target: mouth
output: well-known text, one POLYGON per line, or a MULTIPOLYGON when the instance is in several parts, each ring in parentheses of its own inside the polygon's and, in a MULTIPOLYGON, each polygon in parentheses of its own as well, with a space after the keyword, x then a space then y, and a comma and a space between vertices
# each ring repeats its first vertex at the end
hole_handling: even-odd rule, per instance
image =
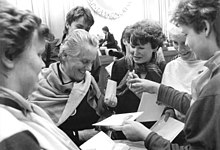
POLYGON ((184 57, 185 56, 186 56, 192 52, 189 51, 185 51, 187 52, 180 52, 179 54, 184 57))

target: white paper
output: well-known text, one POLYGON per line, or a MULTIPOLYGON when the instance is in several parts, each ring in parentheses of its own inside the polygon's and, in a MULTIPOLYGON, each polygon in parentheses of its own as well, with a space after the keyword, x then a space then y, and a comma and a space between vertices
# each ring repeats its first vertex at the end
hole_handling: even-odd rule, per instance
POLYGON ((118 104, 117 103, 116 99, 114 99, 112 98, 117 96, 116 95, 117 82, 116 82, 112 80, 108 79, 105 93, 105 99, 104 97, 105 104, 109 105, 108 106, 114 107, 118 104))
POLYGON ((182 131, 184 127, 184 123, 181 122, 171 117, 170 116, 166 123, 164 120, 164 117, 160 117, 162 118, 154 124, 151 128, 151 130, 155 132, 164 138, 170 141, 171 143, 177 135, 182 131))
POLYGON ((159 105, 156 103, 157 99, 157 96, 155 94, 151 94, 143 92, 142 96, 139 106, 138 111, 140 112, 144 112, 141 116, 137 118, 137 121, 142 122, 151 121, 155 121, 159 120, 161 116, 164 109, 164 106, 163 105, 159 105))
POLYGON ((116 143, 108 136, 103 132, 101 131, 94 136, 81 145, 80 148, 83 150, 129 150, 129 146, 123 143, 116 143))
POLYGON ((142 114, 144 112, 133 112, 135 113, 130 113, 116 114, 109 117, 105 119, 104 120, 94 124, 92 125, 96 126, 120 126, 124 124, 122 123, 126 120, 132 121, 134 120, 142 114))
POLYGON ((109 98, 113 95, 116 96, 116 94, 117 82, 112 80, 108 79, 105 93, 105 99, 108 98, 109 98))
POLYGON ((115 142, 103 132, 101 131, 87 141, 80 146, 81 149, 84 150, 112 150, 115 144, 115 142))

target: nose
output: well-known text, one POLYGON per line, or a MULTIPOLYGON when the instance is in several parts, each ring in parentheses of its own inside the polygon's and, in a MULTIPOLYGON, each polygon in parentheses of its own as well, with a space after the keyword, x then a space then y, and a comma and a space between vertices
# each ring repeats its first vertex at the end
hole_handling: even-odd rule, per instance
POLYGON ((86 65, 85 68, 87 71, 91 71, 92 67, 92 63, 90 63, 86 65))
POLYGON ((45 62, 41 59, 41 68, 45 68, 46 66, 45 62))

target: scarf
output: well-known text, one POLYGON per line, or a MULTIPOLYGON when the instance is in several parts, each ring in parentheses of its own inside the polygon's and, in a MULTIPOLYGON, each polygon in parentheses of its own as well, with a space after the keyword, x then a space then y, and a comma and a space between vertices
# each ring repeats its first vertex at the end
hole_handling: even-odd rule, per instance
POLYGON ((18 93, 9 89, 3 88, 5 87, 0 87, 0 97, 7 98, 8 101, 13 101, 19 105, 22 109, 20 110, 14 108, 9 106, 0 104, 0 106, 1 112, 5 112, 4 109, 11 113, 4 113, 2 117, 1 124, 2 129, 1 132, 0 141, 1 141, 19 132, 21 132, 27 130, 31 132, 37 140, 42 148, 49 149, 75 150, 79 149, 64 132, 63 132, 52 122, 51 118, 47 115, 45 111, 36 105, 31 103, 25 99, 18 93))
MULTIPOLYGON (((33 92, 29 98, 29 100, 43 108, 49 115, 57 126, 58 126, 64 122, 68 117, 76 113, 76 109, 81 102, 89 91, 89 89, 92 85, 94 91, 93 94, 99 99, 101 95, 101 93, 96 82, 89 72, 87 70, 86 73, 85 80, 82 81, 77 83, 78 82, 70 82, 66 84, 62 84, 62 82, 60 78, 59 77, 58 68, 59 70, 58 63, 60 62, 51 64, 49 68, 47 68, 43 69, 39 76, 39 85, 35 91, 33 92)), ((88 98, 87 101, 91 107, 95 109, 98 107, 96 102, 94 98, 88 98)))

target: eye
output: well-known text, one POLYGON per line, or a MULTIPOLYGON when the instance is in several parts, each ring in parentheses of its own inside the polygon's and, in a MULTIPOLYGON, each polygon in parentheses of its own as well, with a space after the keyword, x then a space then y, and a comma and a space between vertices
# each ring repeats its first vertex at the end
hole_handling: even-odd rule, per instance
POLYGON ((76 27, 78 29, 84 29, 84 26, 80 24, 77 24, 76 27))
POLYGON ((85 65, 90 63, 90 61, 88 60, 82 60, 81 62, 85 65))
POLYGON ((177 41, 173 41, 173 44, 178 45, 178 42, 177 41))

